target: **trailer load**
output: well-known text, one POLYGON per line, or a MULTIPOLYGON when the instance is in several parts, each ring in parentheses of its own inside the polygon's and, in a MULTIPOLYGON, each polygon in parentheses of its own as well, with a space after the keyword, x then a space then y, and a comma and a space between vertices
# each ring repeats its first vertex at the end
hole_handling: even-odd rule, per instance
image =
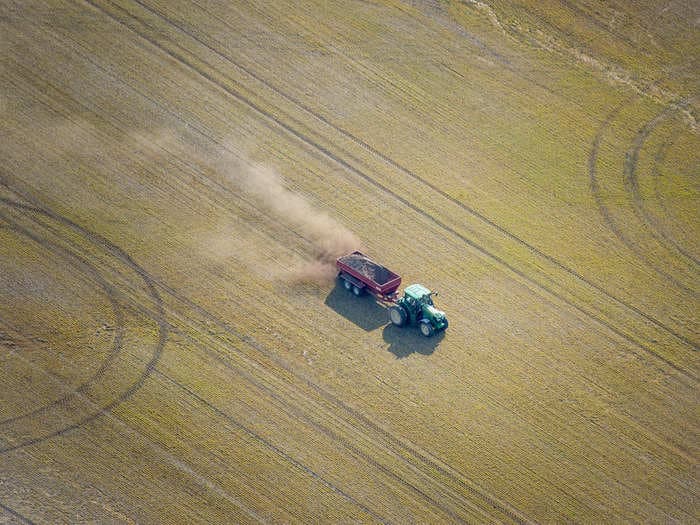
POLYGON ((337 258, 338 277, 345 288, 356 296, 368 292, 381 301, 389 304, 389 319, 395 326, 413 325, 417 324, 422 334, 428 337, 447 328, 448 322, 444 312, 435 308, 432 297, 438 294, 419 284, 413 284, 404 289, 404 295, 399 298, 398 289, 401 283, 401 276, 372 260, 364 254, 358 251, 337 258))
POLYGON ((374 261, 359 251, 355 251, 337 259, 336 263, 339 270, 339 275, 346 289, 353 292, 357 296, 362 295, 366 290, 382 300, 391 301, 401 283, 401 277, 395 273, 374 261))

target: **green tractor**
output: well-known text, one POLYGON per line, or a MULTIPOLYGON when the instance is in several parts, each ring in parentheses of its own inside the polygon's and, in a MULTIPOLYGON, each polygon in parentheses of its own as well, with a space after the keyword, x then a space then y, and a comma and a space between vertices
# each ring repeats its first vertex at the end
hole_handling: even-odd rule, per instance
POLYGON ((394 304, 389 308, 389 316, 392 323, 397 326, 403 326, 407 324, 418 324, 421 332, 424 336, 429 337, 438 332, 445 330, 448 326, 448 321, 444 313, 436 308, 433 303, 432 296, 437 294, 437 292, 432 292, 421 284, 413 284, 404 289, 404 296, 396 300, 394 304))

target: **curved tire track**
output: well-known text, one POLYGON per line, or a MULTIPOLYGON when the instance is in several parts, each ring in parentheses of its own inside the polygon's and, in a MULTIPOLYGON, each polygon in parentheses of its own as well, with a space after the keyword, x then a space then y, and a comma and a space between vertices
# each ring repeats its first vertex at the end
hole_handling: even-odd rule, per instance
MULTIPOLYGON (((616 238, 643 262, 667 280, 679 286, 675 279, 648 258, 618 225, 603 198, 603 193, 598 178, 597 166, 600 147, 605 133, 625 107, 629 106, 642 96, 636 93, 612 109, 595 134, 588 160, 589 181, 591 193, 596 203, 599 212, 609 230, 614 234, 616 238)), ((628 172, 630 160, 628 152, 623 171, 625 179, 625 185, 629 192, 628 172)), ((695 349, 699 349, 698 345, 692 344, 695 349)), ((640 132, 635 140, 640 137, 640 132)))
MULTIPOLYGON (((155 305, 156 314, 154 319, 158 326, 158 338, 149 361, 136 381, 132 384, 115 399, 93 412, 73 423, 65 425, 58 429, 33 438, 23 440, 22 442, 0 448, 0 454, 5 453, 28 446, 38 444, 50 439, 63 435, 84 425, 115 409, 119 405, 127 400, 140 388, 151 373, 159 360, 169 333, 169 326, 166 321, 161 297, 153 284, 153 280, 147 272, 142 268, 125 252, 99 235, 83 228, 69 219, 42 208, 0 197, 0 203, 26 213, 39 215, 61 224, 111 254, 132 269, 144 282, 148 292, 155 305)), ((105 362, 100 368, 103 374, 110 364, 105 362)), ((82 393, 76 390, 73 395, 82 393)), ((38 240, 43 243, 42 239, 38 240)), ((86 384, 83 389, 87 388, 86 384)))
MULTIPOLYGON (((626 153, 624 167, 624 178, 625 186, 631 197, 635 213, 640 221, 645 225, 655 239, 668 250, 675 251, 666 244, 670 241, 658 226, 657 222, 644 207, 643 200, 640 193, 637 169, 640 153, 647 139, 660 124, 671 116, 674 112, 679 111, 689 105, 690 101, 686 99, 678 104, 669 104, 655 117, 641 128, 635 137, 630 148, 626 153)), ((646 255, 635 243, 624 237, 619 238, 643 260, 658 273, 677 286, 691 295, 695 295, 694 291, 651 260, 646 255)), ((671 239, 670 244, 683 256, 687 256, 686 252, 671 239)))
MULTIPOLYGON (((665 197, 661 194, 660 181, 662 177, 660 166, 664 164, 669 149, 673 147, 680 133, 680 129, 678 128, 671 138, 669 138, 667 142, 663 143, 655 156, 652 171, 655 200, 663 212, 663 217, 669 225, 669 230, 675 226, 678 230, 683 228, 674 225, 675 220, 670 210, 665 201, 665 197)), ((672 234, 667 233, 670 242, 675 246, 694 264, 700 266, 700 259, 688 252, 683 251, 679 242, 674 239, 672 234)))
MULTIPOLYGON (((668 233, 667 228, 645 207, 643 199, 639 191, 637 176, 637 163, 640 151, 646 139, 662 121, 670 118, 672 114, 690 106, 695 99, 685 99, 680 104, 670 105, 655 119, 646 125, 641 132, 644 136, 638 145, 636 139, 632 148, 628 153, 628 157, 634 161, 630 163, 628 176, 634 203, 639 213, 653 231, 660 242, 669 244, 668 249, 675 250, 688 260, 690 266, 696 270, 700 264, 700 260, 690 253, 668 233)), ((660 176, 660 166, 665 160, 668 149, 674 142, 680 132, 679 128, 667 141, 661 144, 654 158, 652 169, 652 175, 657 183, 660 176)), ((668 211, 663 204, 658 184, 655 184, 655 196, 668 215, 668 211)))
POLYGON ((93 279, 103 290, 109 301, 114 315, 115 327, 115 335, 111 350, 102 362, 97 370, 71 392, 45 405, 26 413, 0 420, 0 426, 10 424, 22 419, 38 415, 46 412, 57 405, 65 403, 71 398, 84 393, 88 387, 96 382, 106 371, 117 358, 122 349, 124 330, 124 317, 117 301, 115 291, 102 276, 93 264, 76 254, 67 250, 56 244, 41 238, 26 229, 19 226, 0 214, 0 220, 7 222, 9 229, 24 236, 53 253, 58 253, 61 258, 67 261, 76 260, 70 265, 79 267, 93 279))

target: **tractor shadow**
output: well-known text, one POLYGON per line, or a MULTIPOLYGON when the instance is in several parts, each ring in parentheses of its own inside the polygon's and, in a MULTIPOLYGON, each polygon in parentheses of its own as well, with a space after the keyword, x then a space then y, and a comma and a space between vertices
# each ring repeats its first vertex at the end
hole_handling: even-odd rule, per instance
POLYGON ((368 294, 364 294, 358 297, 354 296, 351 292, 347 291, 341 284, 337 284, 326 298, 324 302, 325 304, 339 314, 366 331, 372 331, 384 325, 388 322, 388 316, 387 309, 376 301, 374 297, 368 294))
POLYGON ((445 336, 445 331, 441 331, 430 337, 426 337, 422 335, 418 327, 412 326, 398 327, 390 323, 383 330, 383 338, 389 345, 388 350, 395 355, 398 360, 404 358, 414 353, 425 355, 431 355, 435 350, 445 336))

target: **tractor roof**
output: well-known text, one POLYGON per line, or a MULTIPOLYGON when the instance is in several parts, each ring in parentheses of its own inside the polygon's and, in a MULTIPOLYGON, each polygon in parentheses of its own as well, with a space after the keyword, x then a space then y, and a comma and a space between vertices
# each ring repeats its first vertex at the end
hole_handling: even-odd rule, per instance
POLYGON ((424 286, 420 284, 413 284, 405 288, 405 294, 417 300, 432 292, 424 286))

